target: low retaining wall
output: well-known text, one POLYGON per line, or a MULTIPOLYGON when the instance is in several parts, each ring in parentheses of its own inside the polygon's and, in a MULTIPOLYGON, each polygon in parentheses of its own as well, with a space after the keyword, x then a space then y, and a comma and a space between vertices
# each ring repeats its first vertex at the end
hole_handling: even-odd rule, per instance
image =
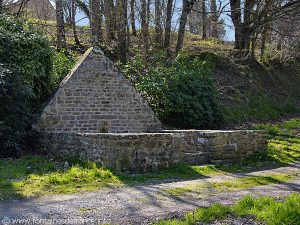
POLYGON ((70 157, 75 157, 84 160, 91 160, 100 162, 105 166, 120 171, 145 172, 167 168, 171 165, 179 162, 192 164, 196 165, 210 163, 226 163, 240 160, 254 154, 257 154, 266 150, 267 144, 265 136, 262 132, 254 131, 210 131, 188 130, 173 130, 160 133, 86 133, 43 132, 40 136, 40 143, 42 148, 48 152, 59 156, 70 157))
POLYGON ((218 164, 232 162, 240 160, 256 154, 263 153, 267 148, 267 144, 266 137, 265 133, 261 131, 245 130, 223 131, 225 130, 209 130, 205 131, 193 130, 173 130, 164 132, 178 133, 182 134, 182 138, 184 143, 183 156, 183 161, 186 163, 198 165, 198 164, 202 164, 211 163, 218 164))

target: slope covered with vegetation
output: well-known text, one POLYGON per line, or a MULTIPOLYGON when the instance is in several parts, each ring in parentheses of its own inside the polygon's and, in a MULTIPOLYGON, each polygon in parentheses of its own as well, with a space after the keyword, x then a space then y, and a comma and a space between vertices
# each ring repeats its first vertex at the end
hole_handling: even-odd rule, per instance
POLYGON ((211 47, 201 51, 193 46, 198 45, 204 45, 199 41, 189 42, 185 49, 174 59, 161 51, 152 55, 150 63, 146 65, 142 64, 141 59, 137 56, 127 63, 119 66, 122 72, 134 83, 136 87, 146 98, 154 110, 166 125, 174 127, 187 128, 199 128, 204 129, 220 127, 252 121, 259 121, 275 119, 285 114, 300 113, 300 67, 298 61, 281 62, 275 59, 261 62, 252 59, 236 62, 228 53, 223 55, 226 45, 216 44, 212 41, 204 41, 204 44, 211 47), (178 118, 181 118, 181 124, 178 123, 178 118))
POLYGON ((225 122, 236 123, 245 122, 251 120, 266 120, 275 119, 284 114, 289 113, 295 113, 300 112, 300 69, 299 62, 288 62, 284 63, 277 61, 259 62, 255 60, 250 61, 244 64, 233 63, 225 58, 219 58, 217 62, 217 67, 214 76, 221 98, 221 104, 224 109, 225 122))

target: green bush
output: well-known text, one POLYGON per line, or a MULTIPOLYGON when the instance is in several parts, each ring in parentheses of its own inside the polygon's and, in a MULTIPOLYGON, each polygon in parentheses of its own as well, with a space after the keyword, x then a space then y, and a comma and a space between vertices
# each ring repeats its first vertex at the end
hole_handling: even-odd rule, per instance
POLYGON ((54 87, 67 75, 74 65, 76 61, 74 56, 72 55, 68 55, 64 52, 62 51, 60 52, 55 52, 53 59, 53 68, 52 75, 54 79, 53 83, 54 87))
POLYGON ((184 54, 180 54, 169 68, 163 66, 150 70, 147 75, 141 76, 134 81, 137 89, 144 95, 153 109, 163 122, 169 125, 181 128, 213 128, 220 124, 222 120, 219 106, 217 92, 212 77, 214 66, 213 60, 209 57, 202 59, 184 54))
POLYGON ((1 62, 13 73, 19 73, 27 84, 28 85, 33 88, 35 95, 35 102, 39 103, 47 98, 51 91, 53 79, 51 75, 52 67, 52 58, 54 51, 51 47, 48 39, 43 36, 22 18, 17 19, 6 15, 0 15, 0 54, 1 62))
POLYGON ((16 156, 20 153, 23 142, 23 138, 26 133, 26 128, 30 121, 32 116, 30 111, 30 107, 27 101, 33 97, 33 92, 32 87, 28 86, 20 74, 11 72, 7 69, 0 65, 0 105, 1 103, 0 112, 0 156, 4 157, 9 156, 16 156))
POLYGON ((50 46, 48 40, 41 35, 26 22, 21 18, 17 19, 6 15, 0 14, 0 60, 1 64, 0 91, 0 101, 1 105, 0 114, 0 156, 15 156, 19 154, 23 144, 26 132, 29 128, 33 118, 32 114, 49 95, 54 87, 55 80, 52 71, 52 62, 53 50, 50 46))

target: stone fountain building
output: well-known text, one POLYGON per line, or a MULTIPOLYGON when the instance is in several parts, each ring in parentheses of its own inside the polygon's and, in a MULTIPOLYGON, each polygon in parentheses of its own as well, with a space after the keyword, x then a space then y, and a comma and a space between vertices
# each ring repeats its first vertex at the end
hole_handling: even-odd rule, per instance
POLYGON ((140 94, 136 91, 128 80, 115 68, 113 64, 108 58, 104 56, 100 49, 96 50, 91 48, 86 52, 67 77, 61 83, 60 87, 44 110, 39 124, 39 128, 45 131, 87 133, 136 133, 156 131, 162 129, 162 125, 150 107, 140 94))
POLYGON ((166 168, 173 164, 182 163, 196 164, 233 162, 265 151, 267 142, 264 134, 258 131, 235 131, 171 130, 163 130, 160 122, 148 104, 125 77, 117 70, 113 64, 102 52, 99 48, 92 48, 87 51, 65 79, 61 83, 59 88, 43 111, 39 121, 34 128, 39 132, 41 148, 47 152, 64 157, 75 157, 80 159, 97 161, 110 168, 120 171, 143 172, 166 168))

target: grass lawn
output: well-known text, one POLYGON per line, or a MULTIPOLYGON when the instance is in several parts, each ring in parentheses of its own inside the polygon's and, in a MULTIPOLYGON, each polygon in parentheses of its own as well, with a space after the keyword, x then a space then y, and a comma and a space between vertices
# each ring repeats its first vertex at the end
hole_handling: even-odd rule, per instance
POLYGON ((212 182, 208 184, 200 184, 190 185, 183 187, 164 189, 162 191, 169 194, 173 196, 180 196, 191 193, 198 194, 205 193, 204 190, 209 188, 212 189, 212 188, 219 191, 234 191, 251 187, 263 185, 277 184, 287 182, 293 178, 295 174, 272 173, 271 173, 269 173, 262 176, 249 176, 241 178, 232 179, 224 181, 218 182, 212 182))
MULTIPOLYGON (((235 164, 200 166, 177 165, 169 169, 154 173, 127 175, 120 175, 97 164, 92 162, 85 163, 68 160, 67 166, 64 160, 56 160, 40 156, 24 156, 18 159, 0 159, 0 200, 6 199, 32 197, 50 194, 59 194, 74 193, 84 191, 93 191, 108 187, 114 187, 138 184, 177 180, 183 180, 215 176, 228 173, 245 172, 249 172, 264 169, 273 168, 294 162, 300 158, 300 119, 294 119, 278 125, 258 125, 254 128, 267 130, 269 134, 269 141, 268 152, 258 158, 251 158, 235 164)), ((268 176, 260 177, 253 177, 241 178, 235 181, 227 181, 221 184, 229 189, 233 189, 244 188, 258 185, 284 182, 288 181, 292 175, 288 174, 269 174, 268 176)), ((219 184, 212 184, 218 189, 219 184)), ((187 190, 179 190, 179 192, 184 192, 187 190)))
POLYGON ((33 197, 50 194, 63 194, 80 192, 85 191, 92 191, 105 188, 116 187, 152 182, 156 182, 160 180, 179 179, 185 179, 198 178, 210 176, 219 175, 224 172, 218 170, 213 166, 199 166, 177 165, 161 172, 153 173, 126 175, 118 175, 94 162, 69 162, 70 166, 65 166, 64 161, 50 160, 40 156, 25 156, 15 160, 12 159, 0 160, 0 200, 15 198, 33 197))
POLYGON ((290 196, 283 201, 277 201, 276 199, 269 197, 265 197, 255 198, 250 195, 245 196, 245 197, 232 206, 226 206, 219 204, 215 204, 207 208, 201 208, 192 212, 188 212, 182 220, 175 219, 162 221, 155 224, 158 225, 193 225, 211 222, 215 220, 221 220, 225 218, 230 215, 238 217, 243 217, 253 215, 256 219, 269 225, 294 225, 299 224, 300 218, 300 193, 295 193, 290 196))

